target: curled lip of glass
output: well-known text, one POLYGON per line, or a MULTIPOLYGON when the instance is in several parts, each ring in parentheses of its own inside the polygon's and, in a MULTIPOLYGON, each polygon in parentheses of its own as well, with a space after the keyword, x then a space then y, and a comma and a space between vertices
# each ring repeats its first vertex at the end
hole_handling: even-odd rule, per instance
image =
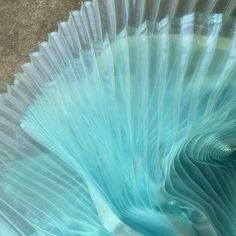
POLYGON ((218 1, 190 1, 184 5, 182 1, 130 0, 93 0, 85 3, 79 11, 71 12, 68 21, 60 23, 57 32, 50 33, 48 42, 41 43, 38 52, 31 54, 31 62, 23 65, 23 72, 16 75, 14 84, 9 86, 7 94, 1 94, 0 115, 0 231, 8 235, 161 235, 208 235, 235 236, 236 204, 236 164, 235 151, 236 129, 235 121, 236 109, 235 85, 236 67, 236 21, 233 15, 236 3, 227 0, 220 14, 217 8, 223 4, 218 1))

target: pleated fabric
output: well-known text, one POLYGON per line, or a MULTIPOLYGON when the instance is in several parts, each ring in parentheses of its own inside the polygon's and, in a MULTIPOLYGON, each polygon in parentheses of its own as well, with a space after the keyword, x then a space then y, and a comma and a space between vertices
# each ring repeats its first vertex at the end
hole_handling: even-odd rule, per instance
POLYGON ((0 236, 7 236, 78 236, 107 236, 111 235, 128 236, 232 236, 236 235, 236 55, 236 1, 197 0, 94 0, 84 2, 80 10, 71 12, 68 21, 59 23, 57 32, 49 33, 48 42, 40 43, 38 52, 31 54, 31 62, 22 66, 22 73, 16 74, 14 84, 9 86, 7 93, 1 95, 0 112, 0 236))

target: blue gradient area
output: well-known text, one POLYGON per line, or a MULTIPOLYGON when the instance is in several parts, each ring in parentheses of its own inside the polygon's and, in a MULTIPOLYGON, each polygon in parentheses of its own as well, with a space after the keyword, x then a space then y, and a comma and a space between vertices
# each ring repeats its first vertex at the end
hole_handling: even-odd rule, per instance
MULTIPOLYGON (((23 65, 23 73, 17 75, 14 85, 10 86, 7 94, 2 95, 2 102, 0 106, 0 235, 52 236, 104 236, 108 235, 125 236, 216 236, 220 235, 231 236, 236 235, 236 186, 236 157, 235 150, 236 130, 235 87, 236 65, 235 30, 236 20, 230 16, 230 4, 224 13, 213 14, 208 6, 208 13, 195 13, 194 3, 187 5, 184 14, 173 16, 174 2, 166 5, 161 1, 162 13, 146 8, 145 1, 128 1, 96 0, 84 4, 81 10, 72 12, 68 21, 60 23, 58 32, 54 32, 49 35, 49 42, 40 43, 40 50, 31 55, 31 63, 23 65)), ((157 7, 157 2, 149 1, 147 5, 157 7)))

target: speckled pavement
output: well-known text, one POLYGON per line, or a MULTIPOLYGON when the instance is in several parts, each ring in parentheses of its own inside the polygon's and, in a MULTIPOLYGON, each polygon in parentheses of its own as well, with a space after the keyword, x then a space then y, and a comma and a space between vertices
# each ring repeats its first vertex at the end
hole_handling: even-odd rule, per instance
POLYGON ((47 33, 57 29, 57 23, 66 20, 71 10, 79 9, 82 1, 76 0, 0 0, 0 92, 4 91, 6 83, 12 83, 15 74, 21 70, 20 65, 29 60, 29 54, 36 50, 39 42, 47 39, 47 33))

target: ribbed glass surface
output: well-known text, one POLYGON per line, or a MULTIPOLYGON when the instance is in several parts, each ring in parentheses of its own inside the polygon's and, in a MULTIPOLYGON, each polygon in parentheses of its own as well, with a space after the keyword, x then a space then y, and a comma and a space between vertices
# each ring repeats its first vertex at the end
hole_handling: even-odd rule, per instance
POLYGON ((85 2, 81 9, 70 13, 68 21, 60 23, 57 32, 50 33, 48 42, 41 43, 38 52, 31 54, 31 62, 23 65, 23 72, 16 75, 14 84, 8 87, 8 92, 1 95, 0 114, 0 236, 45 236, 109 235, 130 236, 236 236, 236 63, 236 34, 235 1, 223 1, 123 0, 95 0, 85 2))

